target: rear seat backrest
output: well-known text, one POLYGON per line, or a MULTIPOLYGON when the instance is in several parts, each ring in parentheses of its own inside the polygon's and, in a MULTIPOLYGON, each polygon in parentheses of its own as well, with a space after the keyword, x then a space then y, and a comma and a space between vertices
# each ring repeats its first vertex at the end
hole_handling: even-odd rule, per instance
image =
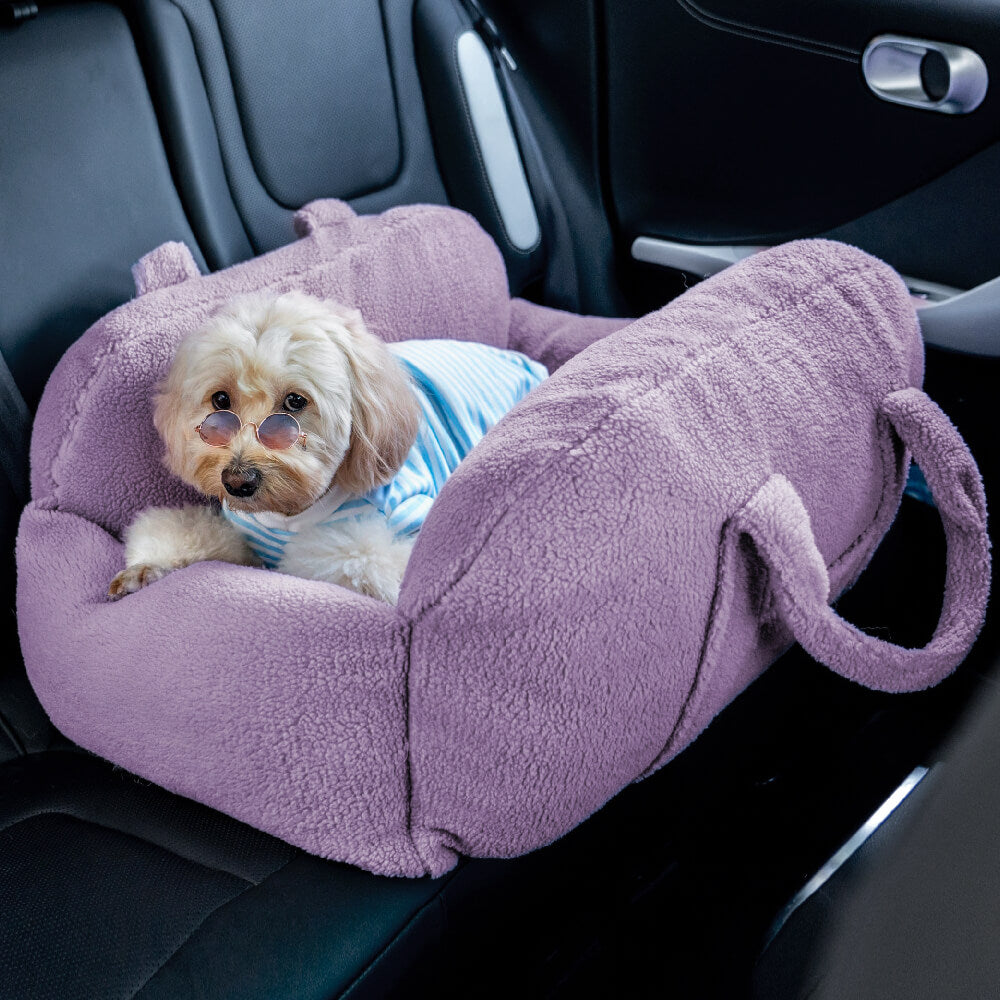
MULTIPOLYGON (((459 38, 468 35, 486 53, 469 13, 455 0, 354 0, 350 3, 309 0, 278 4, 237 0, 137 0, 136 11, 150 66, 154 98, 168 139, 180 188, 210 266, 217 269, 291 241, 293 211, 310 200, 327 196, 347 199, 358 213, 377 212, 401 203, 452 203, 474 214, 503 250, 513 294, 557 268, 561 259, 545 244, 554 241, 570 252, 571 237, 538 150, 508 88, 505 107, 489 59, 474 94, 470 94, 456 50, 459 38), (489 169, 511 123, 519 149, 501 161, 506 180, 526 180, 516 161, 524 163, 533 192, 522 198, 530 224, 548 223, 526 242, 511 239, 506 201, 494 188, 489 169), (477 136, 471 109, 492 86, 494 100, 486 110, 488 136, 477 136), (540 199, 540 221, 532 197, 540 199)), ((571 261, 546 286, 566 307, 575 305, 576 288, 571 261)))
MULTIPOLYGON (((213 222, 216 179, 224 176, 254 252, 263 252, 293 240, 292 211, 320 196, 349 199, 357 212, 377 212, 398 204, 417 202, 444 203, 446 198, 434 158, 413 53, 412 0, 331 2, 324 0, 249 4, 238 0, 138 0, 137 11, 156 74, 154 95, 167 133, 178 141, 177 160, 192 165, 178 176, 187 203, 198 208, 192 223, 202 236, 205 221, 213 222), (204 136, 206 107, 217 142, 192 141, 204 136)), ((214 267, 228 265, 240 259, 232 253, 215 256, 212 247, 206 251, 214 267)))
POLYGON ((97 318, 132 295, 129 265, 165 239, 184 240, 203 261, 175 188, 131 31, 120 9, 97 3, 41 9, 38 17, 11 29, 0 29, 0 192, 0 348, 30 408, 34 408, 50 371, 67 346, 97 318))

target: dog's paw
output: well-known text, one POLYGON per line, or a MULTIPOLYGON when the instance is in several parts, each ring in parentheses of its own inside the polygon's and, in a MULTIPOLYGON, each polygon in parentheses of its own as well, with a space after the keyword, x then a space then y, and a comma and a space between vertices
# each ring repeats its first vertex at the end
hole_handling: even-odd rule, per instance
POLYGON ((172 567, 146 564, 138 564, 129 567, 117 574, 109 586, 108 593, 112 599, 118 599, 135 592, 162 578, 170 571, 172 567))

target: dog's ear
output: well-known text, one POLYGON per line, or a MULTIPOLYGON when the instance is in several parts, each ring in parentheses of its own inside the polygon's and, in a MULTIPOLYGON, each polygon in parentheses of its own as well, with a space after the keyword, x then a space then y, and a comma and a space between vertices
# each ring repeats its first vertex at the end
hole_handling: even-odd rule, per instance
POLYGON ((351 493, 363 494, 390 481, 403 463, 416 437, 420 416, 420 409, 405 372, 380 340, 367 331, 359 312, 340 308, 337 316, 348 336, 337 339, 348 360, 351 382, 351 430, 348 450, 334 477, 335 483, 351 493))
POLYGON ((163 462, 169 470, 180 478, 185 479, 184 431, 183 380, 182 363, 176 359, 167 376, 156 386, 153 397, 153 423, 165 448, 163 462))

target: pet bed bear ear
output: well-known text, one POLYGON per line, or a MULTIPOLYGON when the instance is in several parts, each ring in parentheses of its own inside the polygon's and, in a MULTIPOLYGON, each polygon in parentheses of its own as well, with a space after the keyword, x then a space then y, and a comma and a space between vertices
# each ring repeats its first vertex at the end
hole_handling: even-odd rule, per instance
POLYGON ((299 238, 312 235, 321 229, 332 227, 357 217, 353 209, 347 202, 336 199, 321 199, 308 204, 295 213, 293 220, 294 231, 299 238))
POLYGON ((200 271, 188 247, 180 242, 167 242, 142 257, 131 269, 137 297, 148 292, 175 285, 200 276, 200 271))
POLYGON ((571 828, 623 787, 675 755, 796 637, 834 668, 870 684, 897 690, 934 682, 961 660, 982 621, 990 572, 979 476, 952 427, 920 392, 923 347, 906 289, 888 268, 850 247, 810 241, 762 253, 705 282, 660 311, 625 326, 509 301, 499 252, 467 215, 428 206, 360 218, 338 206, 320 206, 307 236, 260 259, 205 277, 165 266, 158 272, 183 279, 152 288, 96 324, 61 360, 39 407, 32 445, 32 499, 23 516, 18 542, 18 617, 26 668, 44 706, 66 736, 129 770, 314 852, 389 875, 441 874, 463 853, 505 857, 538 847, 571 828), (180 337, 233 294, 297 288, 360 307, 375 332, 390 339, 446 336, 520 347, 558 369, 487 434, 446 484, 422 528, 395 608, 324 583, 219 562, 192 565, 117 603, 105 599, 107 583, 122 566, 121 531, 143 507, 195 499, 165 471, 149 412, 150 396, 180 337), (950 563, 942 624, 927 653, 909 654, 855 632, 826 607, 860 573, 896 512, 909 460, 914 448, 945 516, 950 563))

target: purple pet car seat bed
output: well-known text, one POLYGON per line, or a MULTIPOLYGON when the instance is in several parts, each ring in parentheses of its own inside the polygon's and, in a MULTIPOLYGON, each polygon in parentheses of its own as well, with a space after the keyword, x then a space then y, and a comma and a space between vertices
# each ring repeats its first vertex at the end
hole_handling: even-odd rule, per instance
POLYGON ((29 677, 56 726, 77 743, 129 770, 318 854, 393 876, 439 875, 466 856, 513 856, 542 846, 570 830, 625 786, 664 765, 794 640, 836 672, 872 687, 901 692, 935 684, 963 660, 981 625, 990 584, 985 502, 978 470, 953 425, 922 392, 923 356, 915 311, 893 270, 852 247, 821 241, 798 242, 753 256, 634 323, 581 317, 510 299, 500 253, 473 220, 456 210, 421 205, 360 218, 341 202, 321 201, 297 214, 297 243, 204 278, 183 246, 167 243, 135 266, 137 297, 96 323, 62 358, 39 406, 32 446, 32 499, 23 516, 18 543, 20 634, 29 677), (166 472, 150 413, 150 395, 180 338, 235 293, 296 288, 360 308, 373 332, 387 340, 450 336, 518 349, 545 363, 553 374, 492 429, 446 484, 418 538, 396 608, 326 583, 221 563, 196 563, 117 603, 106 598, 108 583, 123 565, 122 530, 145 506, 204 502, 166 472), (912 452, 930 483, 948 536, 947 582, 939 625, 926 648, 904 649, 861 633, 828 606, 861 572, 897 512, 912 452))

